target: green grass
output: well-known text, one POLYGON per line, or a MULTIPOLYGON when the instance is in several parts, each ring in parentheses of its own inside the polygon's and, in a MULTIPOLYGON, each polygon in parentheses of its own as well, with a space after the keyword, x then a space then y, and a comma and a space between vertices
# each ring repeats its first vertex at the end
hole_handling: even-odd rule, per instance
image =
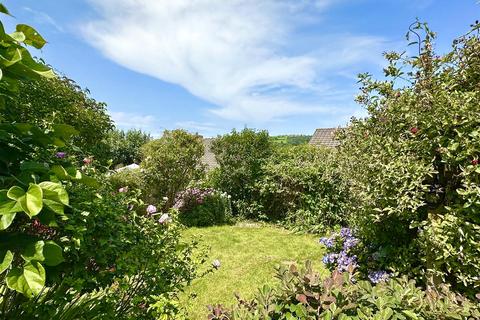
POLYGON ((190 319, 206 319, 207 310, 206 305, 215 304, 229 305, 235 302, 234 292, 245 298, 251 298, 258 288, 266 284, 275 284, 275 266, 282 264, 289 265, 294 262, 302 265, 307 260, 311 260, 319 271, 325 270, 320 260, 324 253, 318 242, 318 237, 313 235, 304 235, 294 234, 282 229, 266 225, 244 223, 233 226, 221 226, 205 228, 191 228, 185 231, 184 235, 185 239, 197 239, 202 247, 207 246, 211 248, 208 261, 209 265, 215 258, 221 261, 221 268, 195 281, 187 289, 181 298, 182 305, 187 309, 190 319))

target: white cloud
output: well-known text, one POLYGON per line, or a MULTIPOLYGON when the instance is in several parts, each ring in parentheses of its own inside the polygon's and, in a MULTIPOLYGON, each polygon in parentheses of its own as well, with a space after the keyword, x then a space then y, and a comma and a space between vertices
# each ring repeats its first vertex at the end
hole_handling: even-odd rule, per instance
POLYGON ((36 23, 43 24, 47 24, 52 26, 59 32, 64 32, 64 30, 62 26, 58 24, 56 20, 54 20, 51 16, 44 12, 31 9, 30 7, 23 7, 23 11, 24 10, 30 13, 33 17, 36 23))
POLYGON ((351 71, 351 66, 361 61, 371 62, 376 56, 372 54, 383 40, 375 37, 346 35, 316 40, 321 49, 292 55, 286 54, 292 46, 296 27, 303 24, 306 16, 314 20, 322 14, 333 0, 142 0, 90 0, 100 14, 99 18, 82 26, 85 37, 108 58, 129 69, 180 85, 193 94, 218 106, 210 112, 225 119, 244 121, 263 122, 298 114, 339 112, 330 100, 326 98, 333 89, 327 84, 330 77, 351 71), (313 96, 317 98, 315 103, 305 101, 304 96, 313 96))
POLYGON ((157 120, 154 116, 150 115, 145 115, 137 113, 123 112, 109 112, 110 115, 115 124, 118 128, 126 130, 131 129, 140 129, 144 131, 148 132, 154 136, 159 136, 163 130, 163 128, 157 125, 157 120))
POLYGON ((180 122, 175 123, 175 126, 179 128, 184 129, 191 131, 196 132, 205 136, 205 137, 209 137, 216 134, 218 132, 223 128, 219 128, 216 124, 209 122, 186 121, 182 121, 180 122))

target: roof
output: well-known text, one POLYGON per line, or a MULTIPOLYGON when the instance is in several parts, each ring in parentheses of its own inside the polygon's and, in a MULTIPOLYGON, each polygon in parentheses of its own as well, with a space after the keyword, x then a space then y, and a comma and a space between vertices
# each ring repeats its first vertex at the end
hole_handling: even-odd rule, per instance
POLYGON ((201 159, 201 162, 206 165, 206 169, 209 170, 213 169, 219 166, 218 165, 215 156, 216 155, 212 152, 211 147, 214 139, 212 138, 205 138, 204 140, 203 138, 204 150, 204 154, 201 159))
POLYGON ((309 142, 309 144, 317 146, 335 147, 339 145, 339 141, 335 138, 335 134, 338 129, 339 128, 318 128, 320 129, 316 129, 312 137, 309 142))

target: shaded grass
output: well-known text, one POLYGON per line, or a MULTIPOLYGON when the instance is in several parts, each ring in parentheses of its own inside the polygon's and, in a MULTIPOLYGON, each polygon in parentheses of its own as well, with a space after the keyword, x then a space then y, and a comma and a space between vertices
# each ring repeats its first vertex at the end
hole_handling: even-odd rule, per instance
POLYGON ((245 223, 232 226, 219 226, 204 228, 189 228, 183 233, 186 239, 196 239, 200 245, 210 247, 208 262, 209 264, 215 259, 221 260, 221 268, 193 282, 182 296, 181 301, 182 305, 186 307, 190 319, 206 319, 207 310, 206 306, 215 304, 230 305, 236 301, 233 293, 237 293, 244 298, 251 298, 258 288, 266 284, 275 284, 275 267, 281 264, 289 265, 295 263, 302 265, 307 260, 311 260, 318 270, 325 270, 320 260, 323 255, 323 249, 318 243, 318 236, 294 234, 288 231, 268 225, 252 224, 245 223))

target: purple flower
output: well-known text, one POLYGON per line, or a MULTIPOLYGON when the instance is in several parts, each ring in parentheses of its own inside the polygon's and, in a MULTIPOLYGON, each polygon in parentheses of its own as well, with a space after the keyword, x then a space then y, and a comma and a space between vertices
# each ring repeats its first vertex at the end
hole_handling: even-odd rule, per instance
POLYGON ((330 238, 326 237, 322 237, 321 239, 320 237, 319 243, 320 243, 324 245, 328 248, 330 248, 334 246, 335 242, 333 237, 330 238))
POLYGON ((333 253, 328 253, 330 254, 326 254, 322 259, 322 262, 325 264, 332 264, 336 262, 338 255, 339 254, 333 253))
POLYGON ((219 269, 221 265, 220 261, 217 259, 212 262, 212 266, 216 269, 219 269))
POLYGON ((164 214, 162 214, 160 218, 159 217, 158 221, 160 224, 165 224, 169 222, 171 220, 168 214, 166 213, 164 214))
POLYGON ((348 250, 354 247, 359 243, 359 239, 352 236, 345 238, 343 245, 344 250, 348 250))
POLYGON ((148 214, 152 214, 157 212, 157 208, 153 205, 148 205, 146 209, 146 211, 148 214))
POLYGON ((344 251, 343 251, 338 255, 337 264, 337 269, 341 271, 346 271, 350 265, 353 265, 355 268, 357 265, 357 258, 355 255, 351 256, 350 256, 344 251))
POLYGON ((377 271, 369 272, 368 277, 371 282, 376 284, 382 282, 388 281, 390 277, 390 275, 388 272, 379 270, 381 271, 377 271))
POLYGON ((340 236, 343 238, 348 238, 353 236, 353 233, 351 229, 349 228, 341 228, 340 232, 340 236))
POLYGON ((67 154, 65 153, 67 152, 58 152, 54 155, 58 158, 61 159, 65 158, 67 154))

